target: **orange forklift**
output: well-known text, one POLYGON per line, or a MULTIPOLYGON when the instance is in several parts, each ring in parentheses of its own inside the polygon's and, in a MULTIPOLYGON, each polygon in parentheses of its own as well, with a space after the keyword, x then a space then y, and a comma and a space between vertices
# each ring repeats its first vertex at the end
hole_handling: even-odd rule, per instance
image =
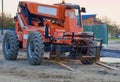
MULTIPOLYGON (((78 5, 74 5, 69 3, 65 3, 65 1, 64 1, 61 3, 56 4, 52 5, 41 4, 33 2, 21 1, 20 1, 18 5, 17 13, 14 19, 15 19, 16 25, 15 32, 11 31, 6 32, 4 37, 3 46, 3 51, 5 59, 10 60, 16 60, 20 49, 26 49, 29 63, 33 65, 40 65, 44 57, 44 52, 50 52, 49 59, 53 59, 57 61, 60 61, 67 58, 68 59, 75 59, 80 60, 82 64, 92 64, 97 61, 99 60, 99 55, 101 48, 102 44, 102 40, 96 40, 94 36, 94 33, 90 32, 83 32, 82 20, 81 16, 81 12, 86 12, 85 8, 83 8, 78 5), (99 46, 97 46, 97 41, 101 42, 99 46)), ((59 64, 70 69, 72 68, 70 68, 59 62, 59 64)))

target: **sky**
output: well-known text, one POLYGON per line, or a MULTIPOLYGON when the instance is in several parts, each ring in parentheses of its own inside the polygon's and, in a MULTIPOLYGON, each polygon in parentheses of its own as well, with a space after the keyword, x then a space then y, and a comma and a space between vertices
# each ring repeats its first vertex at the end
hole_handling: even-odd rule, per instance
MULTIPOLYGON (((106 16, 116 23, 120 25, 120 0, 65 0, 66 4, 67 3, 79 4, 81 7, 85 7, 87 12, 86 14, 97 14, 97 17, 101 17, 106 16)), ((4 11, 7 13, 11 14, 13 18, 14 15, 15 16, 17 9, 18 2, 22 0, 2 0, 5 1, 4 2, 4 11)), ((32 1, 45 4, 49 4, 51 5, 55 3, 59 3, 63 0, 23 0, 26 1, 32 1)), ((1 0, 0 1, 0 13, 1 11, 1 0)))

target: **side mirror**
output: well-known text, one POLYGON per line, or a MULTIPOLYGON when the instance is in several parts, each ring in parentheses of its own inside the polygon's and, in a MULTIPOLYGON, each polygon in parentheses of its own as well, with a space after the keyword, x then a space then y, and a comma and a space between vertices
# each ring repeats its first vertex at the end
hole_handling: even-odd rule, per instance
POLYGON ((81 12, 86 13, 86 10, 83 6, 81 9, 81 12))

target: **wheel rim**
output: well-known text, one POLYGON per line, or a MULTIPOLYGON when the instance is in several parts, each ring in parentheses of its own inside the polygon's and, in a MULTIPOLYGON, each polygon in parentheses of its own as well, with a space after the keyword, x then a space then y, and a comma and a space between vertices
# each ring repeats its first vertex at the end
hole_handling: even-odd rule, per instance
POLYGON ((35 52, 34 49, 34 45, 32 39, 29 43, 28 48, 28 54, 30 58, 32 58, 35 52))
POLYGON ((8 54, 10 49, 10 40, 8 39, 5 40, 5 46, 4 44, 5 49, 5 53, 8 54))

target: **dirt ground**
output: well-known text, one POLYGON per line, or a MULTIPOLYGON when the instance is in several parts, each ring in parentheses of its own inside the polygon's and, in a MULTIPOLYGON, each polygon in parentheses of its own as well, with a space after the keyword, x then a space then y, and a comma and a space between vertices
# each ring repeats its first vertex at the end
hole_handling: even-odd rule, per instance
MULTIPOLYGON (((28 63, 26 53, 24 52, 20 52, 17 60, 13 61, 8 61, 4 59, 2 51, 1 42, 0 45, 0 82, 120 82, 120 68, 120 64, 115 64, 111 65, 114 66, 118 68, 119 70, 113 70, 102 67, 95 64, 91 65, 87 65, 75 64, 69 64, 67 65, 71 67, 75 70, 74 71, 70 71, 56 64, 51 62, 43 61, 43 63, 41 65, 37 66, 32 66, 28 63)), ((112 43, 113 44, 108 46, 110 46, 110 49, 114 48, 116 44, 112 43)), ((119 46, 120 48, 120 44, 116 46, 119 46)))

